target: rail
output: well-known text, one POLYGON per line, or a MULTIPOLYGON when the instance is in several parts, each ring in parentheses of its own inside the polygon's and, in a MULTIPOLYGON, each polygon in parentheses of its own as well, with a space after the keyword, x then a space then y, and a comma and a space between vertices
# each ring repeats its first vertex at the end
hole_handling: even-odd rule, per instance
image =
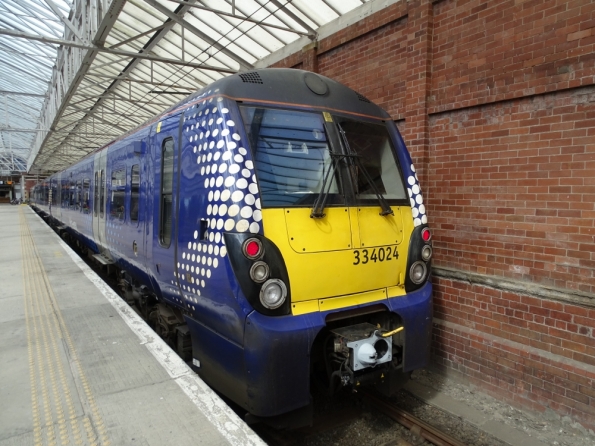
POLYGON ((467 446, 466 444, 445 433, 416 417, 410 413, 402 409, 395 406, 384 399, 372 393, 359 391, 363 396, 364 400, 366 400, 377 409, 389 417, 407 428, 413 433, 421 437, 437 446, 467 446))

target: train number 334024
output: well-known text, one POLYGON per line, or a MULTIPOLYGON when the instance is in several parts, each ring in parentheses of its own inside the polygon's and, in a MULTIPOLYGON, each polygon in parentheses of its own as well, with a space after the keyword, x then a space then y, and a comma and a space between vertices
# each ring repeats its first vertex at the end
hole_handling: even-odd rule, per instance
POLYGON ((399 258, 397 247, 392 247, 388 246, 388 247, 373 248, 372 250, 367 249, 357 250, 353 250, 354 256, 353 265, 366 264, 370 262, 381 262, 388 261, 399 258))

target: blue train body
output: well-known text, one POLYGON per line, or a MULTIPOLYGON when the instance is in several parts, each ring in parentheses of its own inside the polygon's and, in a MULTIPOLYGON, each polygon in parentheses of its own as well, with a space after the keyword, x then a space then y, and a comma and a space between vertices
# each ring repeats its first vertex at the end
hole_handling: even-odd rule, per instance
POLYGON ((273 417, 311 407, 310 381, 318 375, 332 388, 370 384, 392 395, 412 371, 428 364, 431 330, 432 302, 429 277, 431 244, 423 200, 411 159, 395 126, 386 113, 351 90, 324 77, 295 70, 262 70, 225 78, 186 99, 158 117, 37 185, 31 193, 33 206, 74 243, 117 271, 125 298, 138 306, 156 330, 193 364, 208 383, 256 417, 273 417), (388 149, 365 166, 354 158, 365 155, 352 153, 359 139, 345 131, 356 118, 364 129, 382 125, 388 149), (390 240, 364 245, 365 231, 382 232, 386 222, 392 229, 390 240), (369 354, 352 346, 357 337, 376 350, 369 354), (314 176, 321 185, 287 189, 314 176), (388 175, 397 176, 394 197, 389 193, 388 175), (291 221, 290 212, 308 212, 307 219, 291 221), (309 296, 305 290, 320 282, 320 295, 309 296), (302 251, 292 245, 301 233, 306 234, 302 251), (324 197, 321 214, 311 210, 319 197, 324 197), (308 132, 291 125, 301 119, 310 126, 308 132), (349 246, 327 248, 345 236, 349 246), (263 251, 252 259, 248 244, 263 251), (361 178, 365 171, 378 173, 369 181, 361 178), (318 265, 319 275, 313 278, 309 263, 318 265), (362 208, 374 208, 373 216, 363 217, 362 208), (294 181, 292 168, 305 178, 294 181), (323 178, 336 176, 335 187, 323 178), (377 192, 357 193, 367 186, 377 192), (347 190, 357 182, 356 193, 347 190), (281 111, 295 114, 286 119, 281 111), (261 281, 257 265, 266 277, 261 281), (333 212, 343 212, 333 221, 333 212), (280 181, 282 171, 288 179, 280 181))

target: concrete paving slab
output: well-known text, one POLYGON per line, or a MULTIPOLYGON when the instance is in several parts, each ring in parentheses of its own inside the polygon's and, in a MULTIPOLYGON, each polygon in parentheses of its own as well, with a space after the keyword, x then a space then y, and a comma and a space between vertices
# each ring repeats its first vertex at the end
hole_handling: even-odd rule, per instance
POLYGON ((25 317, 25 308, 23 304, 22 293, 22 287, 15 286, 15 288, 21 288, 20 293, 7 296, 0 296, 0 324, 11 321, 17 320, 21 320, 21 324, 25 317))
MULTIPOLYGON (((31 399, 31 391, 28 356, 22 353, 27 351, 27 336, 24 318, 0 322, 0 365, 0 418, 3 427, 0 431, 0 442, 8 438, 21 435, 31 431, 32 422, 31 399)), ((0 301, 0 308, 4 309, 5 300, 0 301)))
POLYGON ((105 395, 97 398, 98 405, 105 408, 102 415, 108 429, 110 439, 116 444, 142 444, 159 446, 168 444, 177 445, 188 438, 193 438, 192 445, 224 446, 228 444, 226 440, 211 429, 208 420, 198 412, 190 400, 177 398, 178 386, 173 382, 169 380, 159 383, 155 383, 105 395), (142 433, 133 428, 141 419, 144 426, 142 433))

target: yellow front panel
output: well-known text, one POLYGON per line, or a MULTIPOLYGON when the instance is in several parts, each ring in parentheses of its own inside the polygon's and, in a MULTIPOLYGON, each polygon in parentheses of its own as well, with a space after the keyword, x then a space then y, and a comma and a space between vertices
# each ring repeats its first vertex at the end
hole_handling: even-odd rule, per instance
POLYGON ((319 300, 319 311, 325 311, 350 307, 351 306, 365 304, 385 300, 387 296, 386 289, 381 289, 367 292, 319 300))
POLYGON ((343 207, 337 208, 333 207, 325 208, 325 217, 321 218, 310 218, 311 208, 299 208, 285 209, 285 222, 287 229, 287 237, 292 248, 295 252, 302 253, 308 253, 326 251, 332 251, 350 249, 352 245, 349 213, 347 208, 343 207))
MULTIPOLYGON (((263 209, 263 217, 264 235, 275 243, 283 254, 289 275, 294 315, 317 311, 317 300, 381 290, 386 298, 386 287, 403 287, 403 279, 407 261, 408 243, 392 244, 367 248, 344 248, 337 250, 317 251, 316 243, 327 248, 333 246, 339 247, 345 244, 345 234, 351 235, 350 226, 338 232, 333 219, 338 213, 328 214, 333 231, 312 230, 312 222, 309 216, 310 209, 291 209, 288 215, 285 209, 263 209), (302 238, 304 248, 295 249, 295 236, 299 233, 300 224, 309 229, 312 239, 302 238), (293 226, 291 231, 286 230, 286 224, 293 226), (339 237, 341 243, 331 239, 339 237)), ((333 208, 334 211, 342 211, 348 217, 343 220, 349 222, 349 215, 355 209, 333 208)), ((363 297, 369 302, 378 298, 375 294, 367 294, 363 297)), ((409 235, 413 227, 412 223, 403 228, 409 235)), ((342 300, 343 304, 347 305, 352 301, 342 300)), ((399 208, 395 208, 395 213, 400 215, 399 208)), ((378 219, 384 218, 377 215, 378 219)))
POLYGON ((394 214, 383 216, 379 215, 381 211, 381 207, 358 207, 358 219, 361 248, 403 243, 403 219, 401 213, 401 208, 397 206, 392 207, 394 214))

